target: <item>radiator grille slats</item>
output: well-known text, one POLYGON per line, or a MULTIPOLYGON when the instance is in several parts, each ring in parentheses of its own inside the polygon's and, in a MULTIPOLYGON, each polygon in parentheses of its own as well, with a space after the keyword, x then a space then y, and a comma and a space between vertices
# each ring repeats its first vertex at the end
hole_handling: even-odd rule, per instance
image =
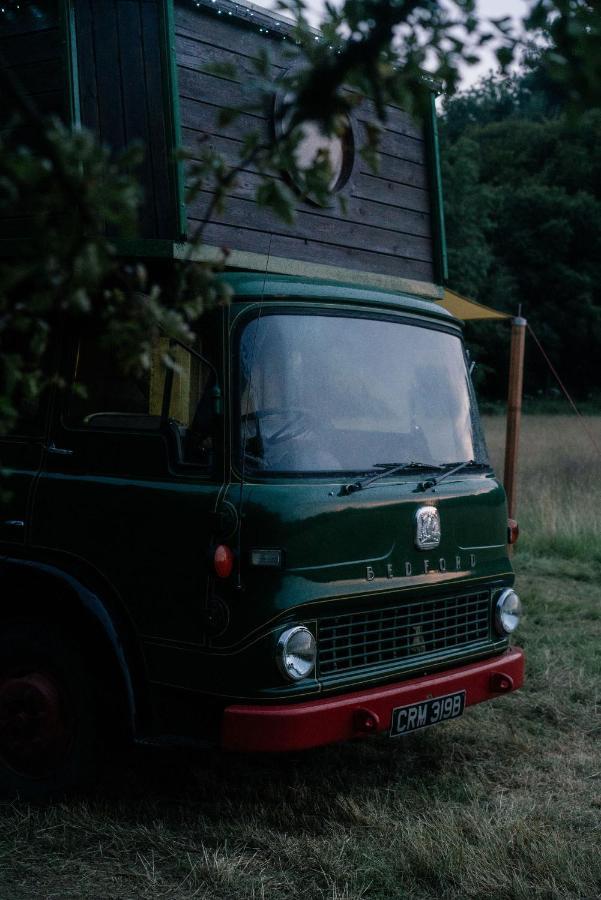
POLYGON ((394 607, 340 615, 321 619, 319 623, 319 673, 324 676, 372 665, 409 659, 416 660, 443 651, 468 647, 489 637, 490 607, 490 591, 443 598, 418 600, 394 607))

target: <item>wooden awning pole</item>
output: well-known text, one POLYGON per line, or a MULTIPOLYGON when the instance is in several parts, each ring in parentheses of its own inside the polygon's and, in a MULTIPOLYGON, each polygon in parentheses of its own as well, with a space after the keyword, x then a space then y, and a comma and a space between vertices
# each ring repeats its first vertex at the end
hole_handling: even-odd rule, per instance
POLYGON ((517 510, 517 478, 518 456, 522 403, 525 339, 527 320, 518 315, 512 321, 507 412, 505 456, 504 467, 504 485, 507 497, 508 509, 509 518, 515 518, 517 510))

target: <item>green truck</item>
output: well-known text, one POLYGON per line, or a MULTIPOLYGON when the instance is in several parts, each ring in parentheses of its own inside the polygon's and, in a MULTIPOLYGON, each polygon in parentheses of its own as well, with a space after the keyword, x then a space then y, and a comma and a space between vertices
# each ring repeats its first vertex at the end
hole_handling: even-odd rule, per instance
MULTIPOLYGON (((465 707, 514 690, 523 683, 524 658, 509 640, 522 615, 508 553, 506 496, 488 461, 459 323, 440 303, 445 264, 435 118, 417 124, 401 110, 391 108, 382 141, 382 166, 377 176, 367 171, 357 151, 371 112, 360 107, 344 142, 335 190, 346 193, 346 214, 299 199, 296 225, 284 225, 254 204, 253 172, 208 229, 207 245, 232 247, 226 279, 233 291, 233 303, 203 316, 194 346, 177 346, 177 370, 166 374, 156 360, 144 378, 123 377, 87 335, 64 334, 56 363, 66 383, 85 382, 88 394, 58 390, 0 440, 6 487, 0 513, 0 787, 29 797, 61 790, 90 778, 105 743, 185 739, 238 751, 293 751, 382 732, 394 738, 461 715, 465 707)), ((286 24, 240 3, 66 0, 25 4, 0 35, 1 50, 38 104, 94 131, 116 148, 139 136, 151 149, 141 176, 147 192, 138 241, 119 247, 125 259, 141 258, 168 271, 203 212, 202 195, 191 208, 183 203, 184 172, 172 158, 173 147, 189 146, 203 130, 225 152, 234 152, 244 122, 220 130, 214 123, 219 106, 235 103, 237 86, 205 70, 216 55, 243 67, 266 39, 277 49, 288 33, 286 24)), ((27 217, 0 224, 1 253, 14 256, 27 233, 27 217)))

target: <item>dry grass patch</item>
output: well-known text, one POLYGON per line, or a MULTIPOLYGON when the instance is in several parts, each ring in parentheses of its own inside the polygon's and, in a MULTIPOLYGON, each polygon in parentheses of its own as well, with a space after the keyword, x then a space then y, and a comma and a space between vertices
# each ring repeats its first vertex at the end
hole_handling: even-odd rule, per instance
MULTIPOLYGON (((522 535, 519 546, 521 551, 580 560, 584 562, 601 560, 601 457, 576 415, 525 415, 523 419, 519 456, 518 513, 522 535)), ((486 416, 483 420, 491 457, 498 475, 502 478, 505 434, 505 418, 501 416, 486 416)), ((585 426, 601 449, 601 416, 588 416, 585 426)))

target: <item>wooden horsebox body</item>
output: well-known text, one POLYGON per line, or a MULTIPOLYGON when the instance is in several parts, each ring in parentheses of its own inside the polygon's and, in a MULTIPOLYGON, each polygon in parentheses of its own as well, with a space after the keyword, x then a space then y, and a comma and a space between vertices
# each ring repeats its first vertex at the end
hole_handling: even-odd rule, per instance
MULTIPOLYGON (((243 84, 249 81, 252 59, 266 46, 272 56, 275 97, 278 76, 294 63, 295 48, 289 26, 257 8, 223 0, 165 0, 49 0, 33 5, 25 3, 18 17, 2 24, 0 50, 42 113, 58 113, 65 121, 91 129, 105 145, 118 150, 137 140, 146 148, 139 176, 145 195, 140 217, 139 240, 119 247, 125 255, 168 258, 181 254, 181 245, 201 221, 210 193, 201 194, 188 206, 185 201, 185 165, 175 160, 175 150, 182 149, 194 160, 202 141, 216 148, 228 162, 236 163, 243 134, 256 129, 267 135, 274 126, 274 109, 253 110, 243 84), (246 105, 250 110, 225 127, 217 122, 221 109, 246 105), (238 74, 234 80, 207 71, 215 63, 233 64, 238 74)), ((229 261, 231 267, 360 282, 437 297, 444 273, 444 256, 434 110, 426 123, 417 123, 401 109, 389 107, 381 141, 381 159, 377 173, 372 172, 360 153, 367 123, 376 116, 370 103, 364 103, 355 111, 351 125, 353 142, 344 186, 345 212, 336 200, 326 208, 298 198, 295 223, 289 226, 254 201, 258 175, 252 169, 242 172, 223 212, 212 217, 203 234, 206 246, 231 250, 229 261)), ((15 238, 27 238, 27 216, 0 223, 0 236, 8 253, 15 238)))

